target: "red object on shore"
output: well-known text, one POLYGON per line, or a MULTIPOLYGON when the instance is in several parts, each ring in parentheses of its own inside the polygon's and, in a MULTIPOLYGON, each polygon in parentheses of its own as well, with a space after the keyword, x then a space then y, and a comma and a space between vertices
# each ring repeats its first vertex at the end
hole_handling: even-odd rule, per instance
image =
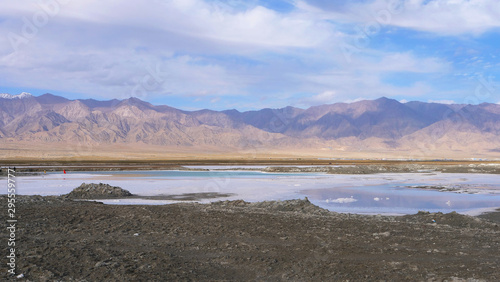
POLYGON ((66 170, 63 170, 64 174, 66 174, 66 170))

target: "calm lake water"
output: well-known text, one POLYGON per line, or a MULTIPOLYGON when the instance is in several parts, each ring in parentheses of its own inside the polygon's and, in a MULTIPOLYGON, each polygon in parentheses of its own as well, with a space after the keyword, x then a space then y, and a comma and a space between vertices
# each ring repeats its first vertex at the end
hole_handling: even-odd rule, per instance
MULTIPOLYGON (((160 195, 178 195, 186 193, 203 193, 212 192, 233 194, 228 198, 206 199, 198 202, 242 199, 247 201, 284 200, 308 197, 311 202, 321 207, 337 212, 379 214, 411 214, 422 210, 434 212, 447 212, 474 213, 481 209, 500 207, 500 179, 499 175, 422 173, 357 175, 335 175, 304 173, 266 173, 255 171, 123 171, 119 172, 102 172, 54 173, 38 176, 19 176, 18 181, 18 193, 28 195, 58 195, 68 193, 83 182, 90 183, 106 183, 124 188, 135 194, 147 196, 160 195), (407 187, 417 185, 452 185, 456 187, 465 187, 476 194, 463 194, 411 188, 407 187)), ((102 201, 108 204, 168 204, 174 201, 130 199, 102 201)))

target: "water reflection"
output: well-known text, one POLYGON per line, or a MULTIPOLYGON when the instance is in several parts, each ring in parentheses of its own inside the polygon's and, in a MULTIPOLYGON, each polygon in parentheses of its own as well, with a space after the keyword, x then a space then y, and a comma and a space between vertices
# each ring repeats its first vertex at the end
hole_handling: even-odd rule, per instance
POLYGON ((333 211, 342 212, 371 213, 392 213, 399 214, 415 213, 420 210, 424 210, 434 212, 449 212, 453 211, 462 212, 480 208, 497 207, 500 205, 500 195, 478 194, 461 194, 420 189, 403 188, 396 184, 390 185, 365 186, 361 187, 339 187, 323 189, 312 189, 300 191, 306 196, 315 204, 319 206, 333 211))
MULTIPOLYGON (((203 199, 198 202, 207 202, 221 200, 243 200, 251 202, 273 200, 287 200, 307 197, 316 205, 337 212, 383 214, 411 214, 423 210, 434 212, 467 212, 471 210, 492 207, 500 207, 500 179, 497 175, 424 173, 355 175, 336 175, 305 173, 266 173, 255 171, 127 171, 107 172, 54 173, 38 176, 18 176, 18 194, 31 195, 59 195, 68 193, 83 182, 96 183, 102 182, 128 190, 134 194, 143 196, 176 195, 191 193, 218 193, 234 195, 229 197, 213 199, 203 199), (410 188, 407 186, 420 186, 434 186, 461 187, 461 191, 472 191, 482 193, 475 195, 410 188)), ((134 199, 127 201, 111 202, 118 204, 166 204, 171 202, 134 199)))

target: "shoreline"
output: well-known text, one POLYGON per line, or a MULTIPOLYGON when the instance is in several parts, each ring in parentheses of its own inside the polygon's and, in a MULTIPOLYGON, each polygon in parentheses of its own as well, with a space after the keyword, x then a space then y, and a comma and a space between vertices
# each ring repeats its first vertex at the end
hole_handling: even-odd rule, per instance
MULTIPOLYGON (((266 203, 275 203, 280 204, 288 202, 294 202, 307 201, 313 209, 322 210, 328 213, 348 215, 354 216, 381 217, 389 218, 400 217, 415 215, 421 212, 429 213, 429 211, 422 210, 415 213, 358 213, 333 211, 322 208, 312 203, 310 203, 306 196, 306 200, 299 199, 281 200, 274 201, 274 200, 252 202, 248 202, 243 200, 226 200, 225 197, 229 197, 235 194, 203 193, 188 193, 179 195, 166 195, 144 196, 134 194, 128 197, 99 197, 84 199, 72 198, 68 198, 63 195, 48 195, 44 196, 36 195, 16 195, 16 199, 21 200, 21 202, 26 203, 41 201, 43 202, 60 201, 87 202, 92 202, 109 206, 141 206, 145 207, 154 206, 177 205, 218 205, 222 203, 243 203, 249 206, 261 206, 266 203), (129 203, 109 203, 113 201, 128 200, 138 200, 136 199, 155 201, 169 201, 168 203, 148 204, 143 204, 135 202, 129 203), (213 199, 217 201, 203 202, 207 199, 213 199)), ((500 204, 498 207, 478 208, 463 212, 459 211, 453 211, 445 213, 441 212, 436 212, 439 214, 446 214, 455 213, 460 215, 486 219, 500 223, 500 204)), ((7 199, 7 194, 0 194, 0 199, 7 199)))
POLYGON ((322 172, 330 174, 365 174, 388 173, 427 173, 438 172, 447 173, 500 174, 500 162, 496 161, 487 162, 483 161, 395 161, 361 160, 357 161, 347 160, 326 162, 321 160, 287 161, 281 160, 269 161, 257 160, 238 162, 216 160, 206 161, 171 161, 165 162, 130 162, 126 161, 120 162, 4 162, 1 167, 0 176, 5 175, 5 167, 16 167, 17 172, 26 173, 52 172, 65 170, 69 172, 88 171, 139 171, 162 170, 208 171, 212 166, 214 171, 236 170, 247 171, 278 172, 288 173, 309 172, 322 172))

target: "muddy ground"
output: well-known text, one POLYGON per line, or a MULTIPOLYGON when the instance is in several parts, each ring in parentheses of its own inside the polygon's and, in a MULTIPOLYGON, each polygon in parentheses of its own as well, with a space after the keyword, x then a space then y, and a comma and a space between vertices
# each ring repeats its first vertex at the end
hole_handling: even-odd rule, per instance
POLYGON ((387 173, 415 173, 430 172, 453 173, 473 173, 496 174, 500 174, 500 165, 494 164, 475 163, 457 164, 440 164, 418 163, 409 163, 375 164, 367 164, 337 165, 321 166, 299 167, 288 166, 284 167, 277 166, 273 166, 265 168, 264 171, 269 172, 284 172, 288 173, 305 172, 311 172, 313 173, 322 172, 330 174, 364 174, 387 173))
MULTIPOLYGON (((246 280, 279 281, 448 281, 463 279, 494 281, 500 281, 500 228, 498 222, 455 214, 422 214, 400 217, 364 216, 333 213, 319 208, 304 200, 256 203, 250 204, 242 201, 220 202, 209 204, 176 204, 160 206, 122 206, 106 205, 95 202, 75 201, 62 197, 18 196, 16 213, 18 221, 16 233, 17 275, 23 274, 25 279, 33 281, 131 281, 246 280)), ((8 234, 4 231, 1 238, 4 262, 0 266, 3 277, 7 277, 6 259, 8 234)), ((6 213, 0 213, 2 222, 7 222, 6 213)), ((490 220, 498 220, 498 214, 492 214, 490 220)), ((1 201, 6 205, 6 196, 1 196, 1 201)))

